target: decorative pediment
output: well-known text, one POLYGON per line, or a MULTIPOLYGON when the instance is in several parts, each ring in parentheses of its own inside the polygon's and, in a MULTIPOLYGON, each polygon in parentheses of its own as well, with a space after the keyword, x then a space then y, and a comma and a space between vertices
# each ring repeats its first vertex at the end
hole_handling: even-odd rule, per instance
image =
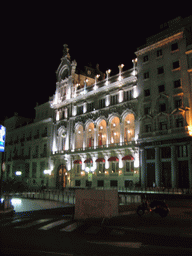
POLYGON ((180 108, 178 108, 174 109, 171 113, 171 115, 175 114, 179 114, 185 112, 185 110, 180 108))

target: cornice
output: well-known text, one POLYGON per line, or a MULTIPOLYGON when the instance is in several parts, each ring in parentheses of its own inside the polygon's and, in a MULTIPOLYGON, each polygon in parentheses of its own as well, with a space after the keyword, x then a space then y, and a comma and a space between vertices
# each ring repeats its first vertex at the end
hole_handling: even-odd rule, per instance
POLYGON ((183 38, 183 32, 180 32, 174 35, 159 41, 142 49, 138 51, 135 52, 136 56, 139 56, 144 54, 145 53, 155 49, 163 46, 174 41, 174 40, 183 38))

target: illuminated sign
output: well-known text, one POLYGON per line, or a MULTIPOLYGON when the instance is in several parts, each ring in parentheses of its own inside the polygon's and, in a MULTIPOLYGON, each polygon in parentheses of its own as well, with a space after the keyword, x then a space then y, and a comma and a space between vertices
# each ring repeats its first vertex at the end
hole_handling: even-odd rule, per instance
POLYGON ((0 152, 4 152, 5 148, 5 142, 6 128, 4 126, 0 125, 0 152))

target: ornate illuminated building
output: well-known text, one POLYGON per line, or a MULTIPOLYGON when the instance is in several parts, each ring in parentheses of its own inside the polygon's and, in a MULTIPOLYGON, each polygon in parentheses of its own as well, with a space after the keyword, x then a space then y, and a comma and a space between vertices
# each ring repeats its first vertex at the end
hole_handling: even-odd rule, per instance
POLYGON ((56 92, 51 102, 51 106, 55 109, 55 119, 52 152, 52 157, 54 160, 54 170, 57 187, 65 186, 78 187, 87 187, 87 186, 108 188, 113 187, 127 187, 139 180, 139 153, 136 142, 138 131, 139 131, 137 109, 137 82, 135 60, 134 61, 134 67, 130 70, 123 72, 123 65, 119 65, 119 74, 110 77, 110 70, 106 70, 106 77, 97 69, 86 68, 87 73, 81 74, 76 74, 76 61, 71 62, 67 45, 64 45, 64 54, 57 72, 56 92), (101 75, 103 79, 98 81, 101 75))

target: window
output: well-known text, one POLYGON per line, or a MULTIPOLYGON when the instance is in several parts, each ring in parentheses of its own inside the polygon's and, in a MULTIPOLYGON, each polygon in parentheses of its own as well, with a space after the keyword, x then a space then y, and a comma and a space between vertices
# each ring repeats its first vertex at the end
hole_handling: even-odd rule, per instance
POLYGON ((146 124, 145 126, 145 130, 146 134, 147 132, 151 132, 152 129, 151 124, 146 124))
POLYGON ((43 178, 44 177, 45 163, 43 160, 41 163, 40 161, 40 177, 43 178))
POLYGON ((105 163, 99 163, 99 173, 104 173, 105 171, 105 163))
POLYGON ((181 83, 180 78, 179 80, 175 80, 174 83, 174 88, 177 88, 181 86, 181 83))
POLYGON ((90 181, 86 180, 86 187, 91 187, 92 185, 92 181, 90 181))
POLYGON ((94 110, 94 102, 90 102, 92 103, 88 103, 87 107, 87 111, 90 112, 94 110))
POLYGON ((129 100, 133 99, 133 90, 128 90, 130 91, 125 91, 124 94, 124 99, 125 101, 129 101, 129 100))
POLYGON ((80 164, 75 164, 75 171, 77 175, 80 174, 81 166, 80 164))
POLYGON ((176 42, 177 43, 173 43, 171 46, 171 51, 174 51, 178 49, 178 43, 176 42))
POLYGON ((113 187, 117 187, 118 185, 118 181, 116 180, 110 180, 110 186, 113 187))
POLYGON ((177 128, 182 127, 183 127, 183 118, 177 118, 176 121, 176 126, 177 128))
POLYGON ((112 162, 112 173, 118 172, 119 168, 119 163, 117 162, 112 162))
POLYGON ((161 157, 164 158, 171 158, 171 148, 169 147, 162 147, 161 150, 161 157))
POLYGON ((144 75, 144 79, 148 79, 149 77, 149 72, 145 72, 144 75))
POLYGON ((175 61, 174 63, 173 61, 173 69, 176 69, 180 67, 179 61, 175 61))
POLYGON ((150 96, 150 89, 145 89, 144 91, 144 95, 145 97, 150 96))
POLYGON ((160 50, 157 50, 157 57, 163 56, 162 55, 162 49, 158 49, 160 50))
POLYGON ((134 172, 134 162, 133 161, 129 162, 131 161, 126 161, 125 166, 125 171, 128 172, 134 172))
POLYGON ((25 177, 27 177, 28 179, 29 175, 29 163, 25 163, 25 177))
POLYGON ((118 103, 117 100, 118 102, 118 95, 112 95, 111 98, 111 105, 114 105, 118 103))
POLYGON ((75 186, 81 186, 81 180, 75 180, 75 186))
POLYGON ((150 106, 146 106, 145 108, 144 106, 144 114, 147 115, 151 114, 151 107, 150 106))
POLYGON ((98 180, 97 183, 97 187, 104 187, 104 180, 98 180))
POLYGON ((155 159, 155 149, 153 148, 148 148, 150 149, 146 149, 146 154, 147 160, 151 159, 155 159))
POLYGON ((159 112, 165 112, 166 110, 166 104, 164 103, 160 103, 159 106, 159 112))
POLYGON ((83 104, 81 107, 80 105, 77 109, 77 115, 83 114, 83 104))
POLYGON ((105 99, 100 99, 99 102, 99 108, 104 108, 105 106, 105 99))
POLYGON ((148 60, 148 55, 147 55, 143 57, 143 62, 147 62, 148 60))
POLYGON ((188 150, 187 145, 181 145, 176 147, 177 156, 180 157, 188 157, 188 150))
POLYGON ((159 85, 159 87, 158 85, 159 93, 166 91, 165 90, 165 86, 163 85, 159 85))
POLYGON ((160 130, 167 130, 167 122, 160 122, 160 130))
POLYGON ((182 99, 175 99, 175 108, 180 108, 182 105, 182 99))
POLYGON ((159 67, 158 69, 157 67, 157 73, 159 74, 163 74, 164 72, 164 68, 163 67, 159 67))
POLYGON ((33 162, 32 165, 32 178, 36 178, 37 167, 37 163, 35 162, 33 162))

